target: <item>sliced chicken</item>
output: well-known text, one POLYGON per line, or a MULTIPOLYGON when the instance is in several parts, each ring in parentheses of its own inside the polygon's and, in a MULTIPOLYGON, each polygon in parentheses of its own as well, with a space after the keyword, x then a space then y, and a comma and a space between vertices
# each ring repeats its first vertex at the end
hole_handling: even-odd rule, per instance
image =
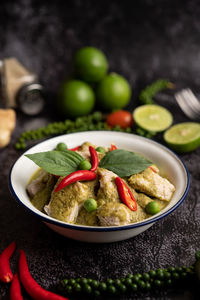
POLYGON ((41 169, 38 173, 37 177, 28 184, 26 189, 28 194, 31 197, 29 198, 33 198, 40 190, 44 189, 50 175, 50 174, 45 171, 41 169))
MULTIPOLYGON (((89 189, 88 185, 80 182, 76 182, 72 184, 55 193, 54 191, 52 192, 50 201, 49 203, 44 209, 48 215, 62 221, 70 223, 74 223, 75 222, 78 215, 80 209, 86 199, 88 199, 89 193, 89 189)), ((58 184, 59 183, 62 178, 58 180, 58 184)))
POLYGON ((129 224, 131 220, 131 211, 127 206, 122 203, 114 203, 110 202, 100 206, 97 212, 97 216, 100 222, 100 225, 103 226, 118 226, 122 225, 129 224))
POLYGON ((89 146, 94 146, 94 145, 88 142, 86 142, 82 144, 78 151, 76 151, 77 153, 81 155, 84 159, 86 159, 90 160, 90 157, 89 146))
POLYGON ((107 203, 111 202, 114 203, 118 202, 117 203, 121 202, 119 196, 115 182, 115 178, 118 176, 116 174, 106 169, 100 168, 98 168, 97 173, 97 174, 99 178, 100 187, 97 194, 97 198, 99 205, 104 205, 102 204, 107 203))
POLYGON ((170 201, 171 198, 175 190, 175 189, 174 185, 170 183, 167 179, 162 177, 158 174, 153 171, 149 168, 148 168, 141 172, 142 173, 132 175, 128 180, 130 185, 135 189, 148 195, 159 199, 165 201, 170 201))

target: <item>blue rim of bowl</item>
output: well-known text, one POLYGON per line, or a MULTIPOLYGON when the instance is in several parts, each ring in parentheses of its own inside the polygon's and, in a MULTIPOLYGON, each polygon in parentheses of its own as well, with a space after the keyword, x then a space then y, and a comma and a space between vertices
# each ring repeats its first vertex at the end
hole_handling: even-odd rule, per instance
MULTIPOLYGON (((43 221, 57 226, 65 228, 79 231, 102 232, 108 232, 126 230, 130 230, 136 228, 145 226, 154 223, 159 220, 167 216, 171 213, 177 208, 179 207, 186 197, 189 191, 190 183, 190 174, 187 168, 181 158, 173 151, 167 147, 158 142, 151 140, 151 142, 157 144, 169 152, 170 152, 180 161, 184 168, 186 172, 187 180, 187 184, 184 192, 182 196, 176 204, 171 208, 165 212, 158 216, 153 218, 149 218, 144 221, 137 223, 126 225, 111 227, 99 227, 80 225, 74 225, 67 223, 60 223, 59 220, 53 219, 48 219, 45 215, 44 213, 44 216, 39 215, 24 204, 19 198, 16 194, 13 188, 11 181, 11 176, 12 170, 15 165, 16 161, 12 166, 9 173, 9 187, 12 194, 20 205, 25 208, 34 215, 39 218, 43 221)), ((134 134, 127 133, 123 133, 126 135, 132 135, 134 134)), ((150 140, 144 137, 139 137, 146 140, 150 140)), ((71 133, 74 134, 78 134, 76 133, 71 133)), ((99 131, 97 132, 101 132, 103 131, 99 131)), ((105 131, 103 132, 107 132, 109 131, 105 131)))

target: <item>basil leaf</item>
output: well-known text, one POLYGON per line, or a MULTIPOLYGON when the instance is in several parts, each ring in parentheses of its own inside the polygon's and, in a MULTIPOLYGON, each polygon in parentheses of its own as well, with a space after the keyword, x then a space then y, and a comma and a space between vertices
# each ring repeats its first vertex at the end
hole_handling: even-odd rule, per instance
POLYGON ((118 150, 111 151, 106 154, 100 162, 98 166, 107 169, 115 173, 120 177, 124 177, 129 176, 133 174, 136 174, 142 171, 151 165, 152 165, 152 162, 141 156, 136 153, 127 151, 126 150, 116 149, 118 150))
POLYGON ((83 159, 83 157, 77 153, 72 151, 67 150, 63 151, 57 151, 56 150, 52 151, 42 152, 31 154, 24 155, 30 159, 40 167, 50 173, 56 175, 61 176, 65 176, 77 170, 80 163, 83 159))

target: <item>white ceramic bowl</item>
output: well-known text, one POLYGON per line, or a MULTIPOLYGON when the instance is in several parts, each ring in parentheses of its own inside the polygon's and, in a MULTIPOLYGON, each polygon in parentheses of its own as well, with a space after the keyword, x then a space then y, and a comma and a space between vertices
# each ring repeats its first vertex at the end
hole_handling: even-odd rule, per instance
POLYGON ((160 144, 151 140, 132 134, 118 132, 104 131, 91 131, 64 135, 49 139, 33 147, 24 153, 15 163, 11 169, 9 177, 11 191, 18 202, 42 221, 49 227, 56 232, 67 237, 77 240, 88 242, 102 243, 118 241, 127 239, 137 235, 146 230, 157 221, 163 218, 172 212, 182 203, 188 192, 190 182, 189 178, 189 174, 186 168, 178 156, 167 148, 160 144), (37 210, 31 203, 26 192, 26 186, 32 174, 37 170, 38 166, 23 155, 27 154, 52 150, 60 142, 65 142, 70 149, 84 142, 89 141, 97 145, 108 146, 113 142, 120 148, 140 153, 157 165, 161 171, 175 186, 176 190, 171 201, 167 207, 158 214, 143 221, 128 225, 108 227, 95 227, 69 224, 55 219, 37 210))

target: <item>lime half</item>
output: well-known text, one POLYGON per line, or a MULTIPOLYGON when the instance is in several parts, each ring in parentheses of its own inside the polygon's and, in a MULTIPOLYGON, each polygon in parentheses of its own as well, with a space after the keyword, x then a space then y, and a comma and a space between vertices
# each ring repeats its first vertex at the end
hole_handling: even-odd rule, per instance
POLYGON ((173 126, 167 130, 164 134, 164 139, 165 141, 171 149, 179 153, 183 153, 192 151, 199 147, 200 145, 200 123, 190 122, 184 122, 186 123, 181 123, 173 126))
POLYGON ((172 124, 173 120, 172 114, 166 109, 164 107, 157 105, 142 105, 135 109, 133 113, 133 117, 136 124, 140 127, 148 131, 160 132, 165 130, 166 129, 172 124))

